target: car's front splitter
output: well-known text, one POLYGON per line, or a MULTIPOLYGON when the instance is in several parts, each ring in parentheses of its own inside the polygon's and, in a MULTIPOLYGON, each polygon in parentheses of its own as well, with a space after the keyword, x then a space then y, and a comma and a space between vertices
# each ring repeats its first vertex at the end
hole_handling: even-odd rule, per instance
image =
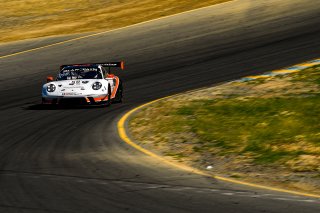
POLYGON ((53 105, 57 104, 70 105, 95 105, 104 104, 108 102, 108 96, 107 96, 103 95, 105 96, 93 97, 51 97, 43 97, 42 100, 42 104, 53 105))

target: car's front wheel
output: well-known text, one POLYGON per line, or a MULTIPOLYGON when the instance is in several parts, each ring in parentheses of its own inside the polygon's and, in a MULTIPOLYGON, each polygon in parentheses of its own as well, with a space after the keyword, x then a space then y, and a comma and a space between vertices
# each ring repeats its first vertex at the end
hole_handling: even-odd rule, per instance
POLYGON ((111 89, 109 84, 108 89, 108 99, 104 105, 105 106, 110 106, 111 102, 111 89))
POLYGON ((57 99, 50 99, 42 98, 42 100, 41 104, 44 105, 56 105, 57 103, 57 99))

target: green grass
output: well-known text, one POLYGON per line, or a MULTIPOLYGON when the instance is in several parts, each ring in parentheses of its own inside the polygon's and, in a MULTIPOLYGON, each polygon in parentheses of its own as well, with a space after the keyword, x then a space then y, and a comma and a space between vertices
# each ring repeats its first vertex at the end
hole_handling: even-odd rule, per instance
POLYGON ((320 65, 292 75, 279 77, 274 80, 266 80, 253 83, 249 82, 234 86, 227 86, 232 93, 226 93, 220 97, 189 100, 190 94, 186 94, 185 99, 163 101, 139 113, 130 123, 132 133, 136 140, 154 142, 149 136, 155 135, 160 136, 156 143, 166 147, 164 152, 181 159, 186 159, 192 157, 194 162, 203 162, 210 161, 210 156, 237 157, 245 158, 251 163, 264 166, 271 165, 286 166, 290 169, 298 171, 313 171, 320 170, 319 164, 320 156, 320 95, 319 87, 320 77, 320 65), (245 93, 238 93, 239 87, 245 93), (253 96, 251 90, 255 92, 253 96))
MULTIPOLYGON (((284 144, 288 145, 298 142, 302 138, 308 142, 315 146, 320 146, 320 134, 314 134, 320 132, 320 95, 316 95, 312 97, 282 98, 272 98, 268 99, 260 98, 252 98, 245 101, 241 101, 233 99, 223 100, 200 100, 196 102, 190 103, 172 112, 172 117, 167 121, 167 125, 171 126, 173 131, 177 133, 181 129, 179 125, 186 115, 188 118, 186 124, 190 127, 191 131, 198 137, 202 144, 202 150, 206 150, 212 147, 218 147, 223 149, 222 153, 235 153, 239 154, 250 153, 254 155, 255 162, 264 163, 271 163, 286 158, 303 154, 315 154, 310 152, 300 151, 289 151, 276 148, 284 144)), ((200 152, 201 148, 197 148, 194 150, 200 152)))
POLYGON ((294 82, 301 81, 312 83, 314 83, 318 85, 320 85, 320 73, 319 75, 320 66, 318 65, 319 66, 315 66, 309 69, 307 69, 303 72, 297 74, 293 76, 293 80, 294 82))

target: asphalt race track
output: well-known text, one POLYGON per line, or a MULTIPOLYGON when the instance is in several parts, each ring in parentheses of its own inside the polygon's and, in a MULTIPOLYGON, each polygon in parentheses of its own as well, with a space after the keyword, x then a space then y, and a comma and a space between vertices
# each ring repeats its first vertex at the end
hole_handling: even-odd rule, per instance
MULTIPOLYGON (((116 128, 117 121, 124 113, 135 106, 160 97, 181 92, 279 68, 319 57, 320 53, 320 5, 318 0, 240 0, 143 24, 80 40, 10 57, 0 59, 0 119, 0 212, 129 212, 224 212, 304 212, 320 212, 320 201, 314 198, 302 197, 240 186, 223 182, 178 170, 153 159, 137 151, 120 140, 116 128), (112 105, 106 108, 88 107, 53 109, 44 109, 39 106, 41 86, 45 81, 47 75, 56 75, 60 64, 71 63, 101 62, 123 60, 127 63, 126 70, 117 72, 123 79, 125 88, 125 103, 112 105)), ((49 44, 62 38, 49 38, 10 44, 0 45, 0 56, 18 51, 49 44)))

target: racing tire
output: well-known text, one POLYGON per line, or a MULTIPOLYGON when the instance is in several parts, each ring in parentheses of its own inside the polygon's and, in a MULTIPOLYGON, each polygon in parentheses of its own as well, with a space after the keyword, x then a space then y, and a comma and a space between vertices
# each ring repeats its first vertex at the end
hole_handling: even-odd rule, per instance
POLYGON ((55 99, 50 103, 52 104, 47 104, 44 97, 43 99, 42 97, 41 101, 41 105, 45 105, 48 106, 53 105, 57 105, 57 100, 55 99))
POLYGON ((104 105, 105 107, 106 105, 106 107, 111 105, 111 89, 109 85, 108 88, 108 99, 104 105))
POLYGON ((115 97, 112 102, 115 103, 122 103, 123 95, 123 85, 121 80, 119 83, 119 84, 117 92, 115 97))

